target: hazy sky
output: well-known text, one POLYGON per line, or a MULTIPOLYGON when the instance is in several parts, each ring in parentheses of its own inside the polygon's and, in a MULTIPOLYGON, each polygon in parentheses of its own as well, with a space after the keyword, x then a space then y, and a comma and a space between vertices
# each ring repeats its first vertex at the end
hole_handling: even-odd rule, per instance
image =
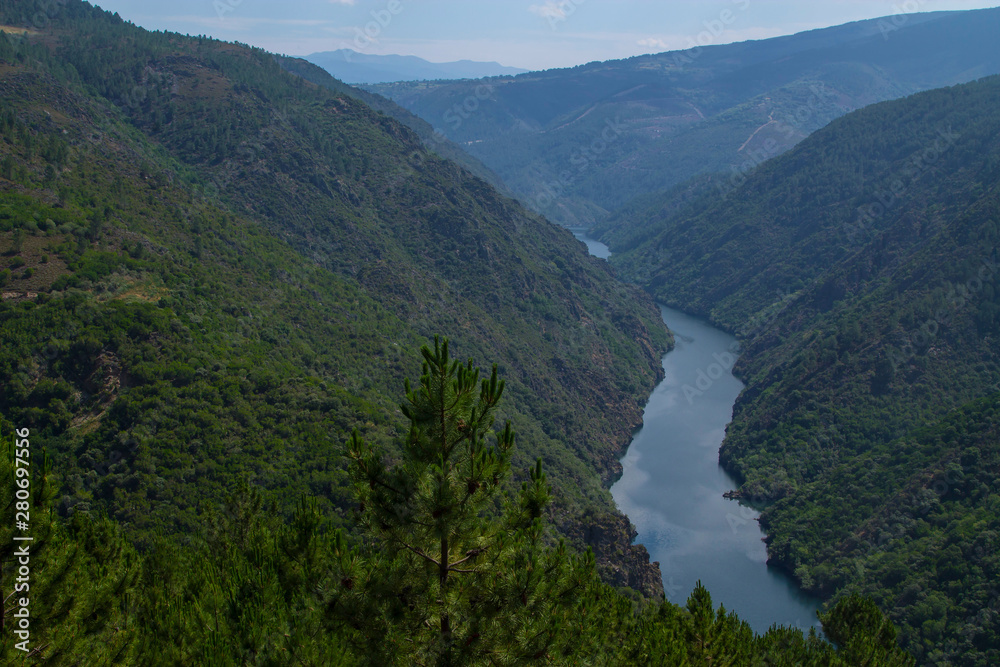
POLYGON ((416 55, 437 62, 465 59, 489 61, 530 69, 570 66, 588 62, 704 45, 764 38, 863 19, 928 11, 971 9, 996 6, 1000 0, 981 2, 973 0, 706 0, 171 0, 162 3, 149 0, 98 0, 97 4, 145 28, 209 35, 223 40, 243 42, 288 55, 306 55, 314 52, 348 48, 367 53, 416 55))

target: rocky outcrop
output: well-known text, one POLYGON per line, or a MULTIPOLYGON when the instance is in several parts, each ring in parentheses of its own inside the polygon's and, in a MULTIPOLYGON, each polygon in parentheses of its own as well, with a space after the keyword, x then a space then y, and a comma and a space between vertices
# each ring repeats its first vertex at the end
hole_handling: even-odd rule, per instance
POLYGON ((658 562, 650 562, 650 557, 646 547, 640 544, 633 544, 637 531, 626 516, 617 513, 587 514, 566 525, 560 526, 560 530, 578 544, 591 547, 596 557, 599 572, 604 582, 619 587, 626 586, 640 592, 647 597, 659 599, 664 597, 662 577, 658 562))

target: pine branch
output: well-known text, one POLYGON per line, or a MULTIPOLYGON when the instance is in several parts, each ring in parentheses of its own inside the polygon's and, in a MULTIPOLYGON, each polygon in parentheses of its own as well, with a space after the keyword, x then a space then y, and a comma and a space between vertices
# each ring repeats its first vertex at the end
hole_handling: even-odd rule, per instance
MULTIPOLYGON (((487 548, 477 548, 466 552, 466 557, 449 565, 449 569, 452 569, 454 565, 459 565, 469 560, 474 558, 487 551, 487 548)), ((476 570, 461 570, 453 569, 453 571, 466 572, 473 572, 476 570)))
POLYGON ((402 543, 403 547, 409 550, 415 554, 425 559, 434 564, 440 568, 441 567, 441 563, 428 555, 418 548, 415 548, 406 543, 402 543))

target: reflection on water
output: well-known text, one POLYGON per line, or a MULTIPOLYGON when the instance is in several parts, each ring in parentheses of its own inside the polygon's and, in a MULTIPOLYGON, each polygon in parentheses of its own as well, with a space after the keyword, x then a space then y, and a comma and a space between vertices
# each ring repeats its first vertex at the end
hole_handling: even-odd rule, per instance
MULTIPOLYGON (((662 307, 663 319, 675 334, 675 347, 664 359, 665 378, 652 393, 644 413, 644 423, 622 460, 623 476, 610 490, 620 510, 627 514, 638 530, 637 542, 646 545, 652 560, 659 561, 668 599, 682 605, 699 579, 709 589, 715 603, 735 612, 760 634, 774 624, 807 628, 817 624, 818 601, 802 593, 784 573, 766 566, 766 551, 755 511, 722 496, 737 485, 718 464, 718 451, 742 383, 729 372, 735 359, 735 339, 702 321, 675 310, 662 307)), ((607 247, 574 230, 595 256, 610 257, 607 247)))
POLYGON ((676 334, 676 347, 664 359, 665 378, 651 396, 644 414, 644 426, 636 435, 623 462, 624 474, 610 490, 619 508, 631 518, 639 533, 636 541, 646 545, 653 560, 659 560, 669 600, 682 604, 699 579, 713 595, 714 602, 736 612, 758 632, 765 632, 773 623, 807 628, 816 623, 817 601, 799 592, 785 574, 766 566, 766 551, 756 512, 722 496, 736 485, 718 463, 718 450, 732 415, 732 407, 743 385, 730 373, 733 338, 703 322, 672 309, 662 308, 664 320, 676 334))

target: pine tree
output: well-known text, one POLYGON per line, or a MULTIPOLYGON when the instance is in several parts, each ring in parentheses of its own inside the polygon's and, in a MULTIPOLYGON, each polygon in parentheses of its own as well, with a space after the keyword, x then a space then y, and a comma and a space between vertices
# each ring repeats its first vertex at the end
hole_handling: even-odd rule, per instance
POLYGON ((355 627, 359 653, 374 663, 442 665, 541 661, 579 649, 571 623, 596 581, 592 554, 579 558, 570 556, 564 544, 546 548, 542 513, 551 493, 539 460, 516 495, 506 492, 515 433, 509 423, 494 431, 495 414, 505 387, 494 366, 489 379, 483 379, 471 360, 464 365, 450 358, 448 341, 437 338, 433 349, 423 347, 423 374, 416 389, 406 383, 406 401, 400 409, 412 424, 398 464, 389 468, 383 455, 354 432, 349 442, 348 453, 366 545, 350 549, 342 536, 337 536, 338 579, 330 583, 328 607, 332 619, 355 627))
POLYGON ((871 599, 854 594, 839 601, 835 607, 821 618, 824 632, 828 638, 838 646, 838 655, 846 664, 862 666, 911 667, 916 661, 897 645, 897 631, 892 621, 883 614, 871 599))
POLYGON ((0 519, 0 626, 0 664, 130 664, 134 649, 137 582, 141 565, 138 555, 124 538, 119 527, 105 517, 90 517, 79 511, 67 523, 57 520, 52 511, 52 500, 57 490, 48 456, 19 431, 16 435, 12 425, 0 416, 0 498, 0 519), (15 489, 29 492, 31 506, 26 510, 15 503, 15 489), (27 608, 27 642, 12 630, 23 627, 18 613, 27 608), (27 529, 14 530, 16 511, 27 513, 27 529), (14 536, 28 536, 31 540, 15 541, 14 536), (14 447, 25 440, 30 445, 14 447), (22 576, 22 564, 29 572, 22 576), (15 482, 28 480, 27 486, 15 482))

